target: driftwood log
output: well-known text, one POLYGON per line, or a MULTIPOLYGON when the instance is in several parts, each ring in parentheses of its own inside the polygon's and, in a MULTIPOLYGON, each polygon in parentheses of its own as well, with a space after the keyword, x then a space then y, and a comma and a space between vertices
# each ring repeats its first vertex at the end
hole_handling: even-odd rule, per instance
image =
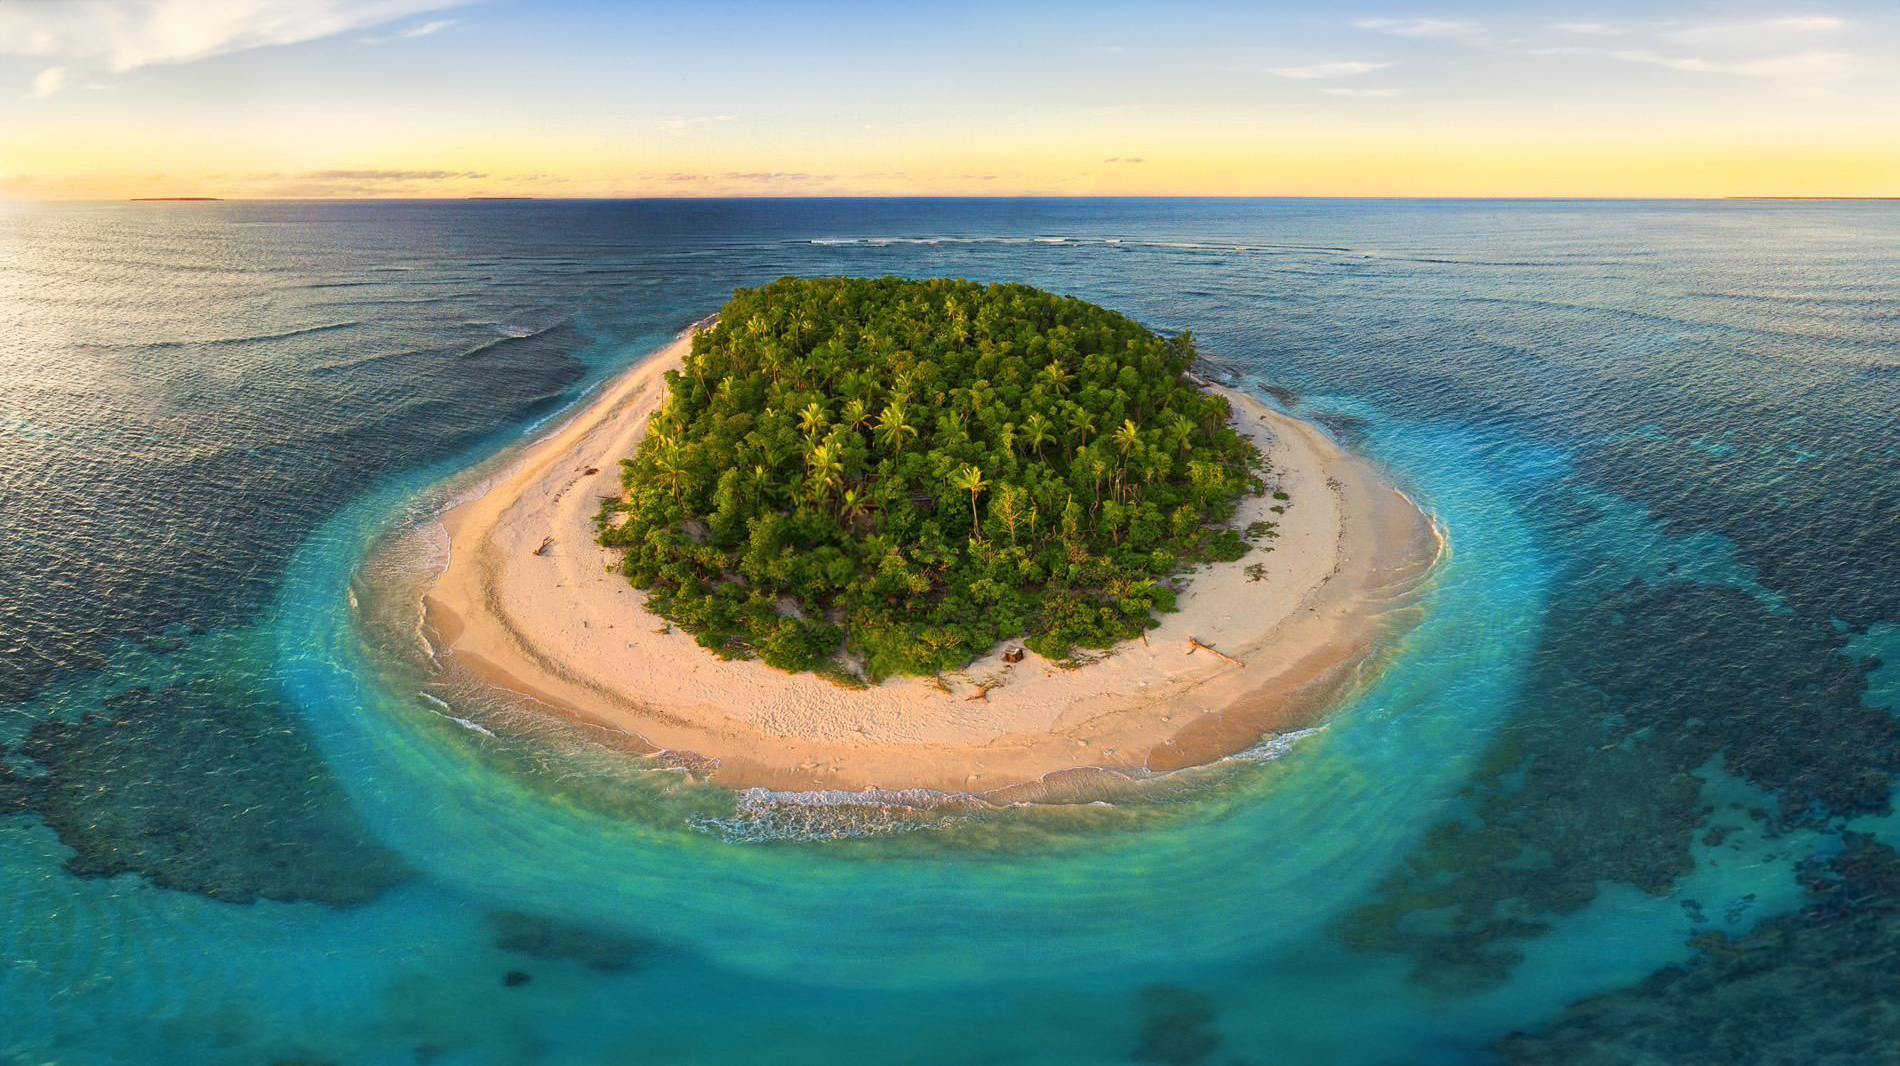
POLYGON ((1188 640, 1189 647, 1188 655, 1198 650, 1205 650, 1233 665, 1244 668, 1245 664, 1242 660, 1226 654, 1209 645, 1204 643, 1191 636, 1188 640))

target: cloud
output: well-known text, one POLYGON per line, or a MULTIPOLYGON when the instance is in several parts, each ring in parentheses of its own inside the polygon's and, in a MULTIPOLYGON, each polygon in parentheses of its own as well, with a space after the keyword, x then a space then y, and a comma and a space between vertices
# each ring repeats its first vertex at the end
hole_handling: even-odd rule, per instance
POLYGON ((468 0, 63 0, 19 0, 0 4, 0 53, 70 58, 100 63, 116 73, 154 64, 183 63, 255 48, 303 42, 460 4, 468 0))
POLYGON ((1102 162, 1106 163, 1139 164, 1145 161, 1143 157, 1109 157, 1102 162))
POLYGON ((1664 39, 1681 43, 1708 46, 1744 47, 1785 44, 1790 36, 1831 34, 1849 26, 1847 20, 1830 16, 1803 16, 1740 22, 1713 23, 1685 26, 1667 30, 1661 34, 1664 39))
POLYGON ((1353 25, 1358 28, 1402 36, 1430 38, 1454 38, 1465 37, 1478 32, 1480 28, 1477 24, 1466 21, 1429 18, 1362 18, 1354 21, 1353 25))
POLYGON ((66 85, 69 72, 68 67, 56 66, 45 69, 35 76, 32 82, 30 95, 37 99, 44 99, 57 93, 66 85))
POLYGON ((754 182, 759 181, 784 181, 793 182, 826 181, 832 180, 833 174, 812 174, 801 172, 751 171, 753 172, 726 172, 721 176, 727 180, 754 182))
POLYGON ((1618 27, 1602 23, 1588 22, 1563 22, 1553 24, 1548 28, 1568 33, 1598 36, 1610 36, 1621 35, 1629 31, 1618 27))
POLYGON ((1403 90, 1392 88, 1365 89, 1357 88, 1328 87, 1320 90, 1325 93, 1344 97, 1367 98, 1396 96, 1402 94, 1403 90))
POLYGON ((247 187, 247 194, 294 198, 383 197, 455 195, 458 189, 430 184, 435 182, 480 180, 492 177, 485 172, 436 169, 328 168, 289 173, 279 172, 244 174, 240 180, 247 187))
POLYGON ((486 173, 467 171, 428 170, 366 169, 327 169, 301 172, 292 176, 299 179, 326 181, 360 181, 375 182, 462 179, 480 179, 488 177, 486 173))
POLYGON ((1314 64, 1305 66, 1285 68, 1274 68, 1269 71, 1280 76, 1295 79, 1324 79, 1358 75, 1390 66, 1386 63, 1345 61, 1314 64))
POLYGON ((658 181, 681 184, 698 184, 722 182, 741 182, 745 183, 774 182, 798 183, 827 182, 835 180, 836 174, 814 174, 802 172, 766 171, 730 171, 719 174, 675 171, 658 177, 658 181))
POLYGON ((360 44, 375 46, 397 40, 418 38, 431 35, 458 23, 460 19, 444 19, 426 22, 386 36, 375 36, 362 38, 360 44))
POLYGON ((671 136, 682 137, 696 127, 711 123, 733 121, 738 116, 727 114, 723 115, 669 118, 659 123, 658 128, 671 136))
POLYGON ((1784 82, 1798 90, 1854 76, 1865 66, 1858 56, 1845 51, 1810 48, 1788 51, 1801 45, 1800 38, 1833 34, 1852 25, 1834 16, 1803 16, 1703 24, 1657 23, 1628 30, 1597 23, 1557 23, 1550 28, 1569 32, 1600 35, 1639 33, 1653 42, 1653 47, 1560 46, 1525 49, 1522 54, 1588 56, 1657 67, 1689 74, 1707 74, 1784 82))
POLYGON ((430 21, 398 32, 397 36, 404 38, 418 38, 433 34, 458 23, 460 19, 445 19, 430 21))
POLYGON ((1812 50, 1801 52, 1724 61, 1712 60, 1697 56, 1681 56, 1640 49, 1607 49, 1580 47, 1555 47, 1530 50, 1527 54, 1599 56, 1621 61, 1661 67, 1685 73, 1726 75, 1805 83, 1839 80, 1857 74, 1862 67, 1858 57, 1850 53, 1812 50))

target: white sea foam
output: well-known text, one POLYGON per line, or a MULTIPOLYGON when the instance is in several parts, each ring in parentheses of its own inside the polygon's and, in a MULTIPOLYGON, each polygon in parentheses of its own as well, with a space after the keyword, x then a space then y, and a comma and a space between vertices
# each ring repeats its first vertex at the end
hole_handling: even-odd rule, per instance
POLYGON ((1276 735, 1251 748, 1225 757, 1215 763, 1245 762, 1258 764, 1274 761, 1291 751, 1299 742, 1324 732, 1326 726, 1315 726, 1276 735))
MULTIPOLYGON (((739 793, 734 812, 727 817, 696 819, 692 827, 736 843, 843 840, 941 828, 980 813, 1039 806, 1035 801, 999 803, 980 793, 948 792, 924 788, 847 790, 776 790, 754 786, 739 793)), ((1271 736, 1254 747, 1208 764, 1264 764, 1281 758, 1301 742, 1324 731, 1323 725, 1271 736)), ((1131 780, 1162 781, 1205 770, 1204 765, 1171 771, 1127 774, 1131 780)), ((1086 806, 1115 807, 1109 799, 1088 800, 1086 806)))
POLYGON ((1349 248, 1309 245, 1233 244, 1181 241, 1144 240, 1113 237, 1083 237, 1064 235, 965 237, 947 236, 917 237, 880 235, 863 237, 831 237, 807 239, 804 243, 825 246, 853 246, 880 247, 922 245, 1038 245, 1069 247, 1094 246, 1157 249, 1202 253, 1287 256, 1315 255, 1320 256, 1367 255, 1349 248))
POLYGON ((774 841, 815 841, 860 838, 942 827, 976 809, 994 809, 994 805, 972 795, 947 793, 928 789, 897 789, 780 791, 754 787, 740 792, 733 815, 723 818, 695 819, 692 826, 738 844, 774 841))
POLYGON ((470 730, 489 737, 493 738, 497 735, 484 726, 472 720, 454 715, 452 706, 446 701, 426 692, 421 692, 419 696, 440 709, 433 712, 470 730))

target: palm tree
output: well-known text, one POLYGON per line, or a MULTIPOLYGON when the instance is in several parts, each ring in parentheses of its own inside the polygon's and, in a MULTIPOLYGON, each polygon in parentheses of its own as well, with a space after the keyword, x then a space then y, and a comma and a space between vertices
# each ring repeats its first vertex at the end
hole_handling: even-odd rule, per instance
POLYGON ((977 465, 969 464, 954 472, 951 477, 952 486, 957 489, 969 492, 972 518, 972 538, 981 537, 977 519, 977 496, 988 487, 988 483, 984 480, 982 472, 977 465))
POLYGON ((1069 390, 1069 383, 1073 378, 1073 374, 1067 371, 1059 361, 1052 360, 1043 369, 1042 374, 1045 379, 1052 394, 1059 396, 1066 395, 1069 390))
POLYGON ((869 503, 857 488, 848 488, 842 493, 839 504, 839 517, 848 526, 864 519, 869 513, 869 503))
POLYGON ((908 422, 903 401, 893 400, 880 414, 875 432, 896 455, 901 455, 904 440, 908 437, 913 439, 918 436, 918 430, 908 422))
POLYGON ((1076 405, 1071 405, 1075 411, 1073 418, 1070 422, 1070 436, 1075 439, 1079 447, 1087 445, 1088 439, 1096 430, 1094 415, 1090 412, 1076 405))
POLYGON ((1021 440, 1034 450, 1038 458, 1041 457, 1043 445, 1052 440, 1049 421, 1039 412, 1031 414, 1021 426, 1021 440))
POLYGON ((854 432, 863 426, 869 419, 868 409, 864 399, 854 398, 847 402, 843 410, 842 417, 843 423, 849 427, 854 432))
POLYGON ((1130 419, 1124 419, 1123 424, 1114 431, 1112 438, 1119 454, 1115 478, 1115 492, 1118 499, 1122 493, 1122 484, 1129 452, 1139 440, 1139 427, 1130 419))
POLYGON ((669 489, 671 495, 677 501, 680 495, 680 489, 687 479, 689 471, 681 461, 678 447, 669 441, 656 458, 655 464, 660 479, 669 489))
POLYGON ((826 427, 828 420, 826 414, 819 403, 814 401, 807 404, 799 416, 801 428, 808 440, 814 438, 826 427))
POLYGON ((831 489, 841 484, 843 468, 841 462, 829 444, 817 444, 807 453, 808 480, 814 501, 822 500, 831 489))
POLYGON ((1186 453, 1189 449, 1189 443, 1195 428, 1194 422, 1188 417, 1176 412, 1173 416, 1168 433, 1175 451, 1186 453))

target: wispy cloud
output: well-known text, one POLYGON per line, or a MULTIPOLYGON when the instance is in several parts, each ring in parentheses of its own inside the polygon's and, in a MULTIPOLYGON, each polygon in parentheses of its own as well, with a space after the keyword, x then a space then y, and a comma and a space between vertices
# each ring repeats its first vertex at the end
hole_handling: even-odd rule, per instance
POLYGON ((1847 20, 1831 16, 1802 16, 1749 21, 1738 21, 1698 24, 1666 29, 1660 35, 1663 39, 1686 44, 1745 48, 1787 44, 1791 37, 1824 35, 1835 33, 1848 27, 1847 20))
POLYGON ((1404 90, 1392 88, 1356 88, 1328 87, 1320 90, 1327 94, 1345 97, 1368 98, 1399 96, 1404 90))
POLYGON ((0 4, 0 53, 94 61, 117 73, 149 65, 189 62, 250 49, 308 41, 462 4, 469 0, 144 0, 136 3, 96 0, 0 4))
POLYGON ((1848 52, 1814 50, 1725 60, 1714 60, 1699 56, 1675 55, 1647 49, 1616 49, 1570 46, 1529 49, 1526 54, 1592 56, 1664 68, 1684 73, 1738 76, 1808 84, 1845 79, 1861 71, 1862 64, 1858 56, 1848 52))
POLYGON ((384 36, 363 37, 360 42, 367 45, 379 45, 393 41, 425 37, 457 24, 460 19, 443 19, 430 21, 384 36))
POLYGON ((830 181, 835 176, 828 174, 813 174, 802 172, 763 171, 752 171, 748 172, 726 172, 721 176, 727 180, 754 182, 797 182, 830 181))
POLYGON ((30 94, 32 98, 43 99, 51 96, 63 89, 68 80, 69 70, 61 65, 44 69, 32 80, 30 94))
POLYGON ((1838 49, 1799 48, 1803 37, 1818 45, 1815 39, 1847 29, 1852 24, 1839 17, 1818 15, 1703 23, 1665 22, 1627 23, 1568 21, 1549 24, 1546 28, 1568 36, 1604 38, 1601 44, 1539 44, 1534 40, 1490 34, 1474 22, 1428 18, 1361 18, 1352 23, 1359 28, 1415 38, 1433 38, 1498 54, 1524 56, 1581 56, 1659 67, 1684 73, 1734 76, 1781 82, 1799 90, 1850 77, 1865 69, 1857 55, 1838 49))
POLYGON ((433 196, 453 195, 468 191, 468 186, 457 183, 492 179, 512 183, 528 179, 469 170, 410 168, 315 168, 296 172, 245 173, 234 180, 245 195, 315 198, 433 196))
POLYGON ((1603 53, 1614 59, 1660 66, 1688 73, 1725 74, 1771 79, 1809 81, 1833 80, 1851 75, 1858 69, 1858 58, 1845 52, 1807 51, 1725 62, 1708 60, 1700 57, 1674 56, 1641 50, 1618 50, 1603 53))
POLYGON ((1355 27, 1400 36, 1430 38, 1456 38, 1465 37, 1478 33, 1482 27, 1469 21, 1432 18, 1359 18, 1352 23, 1355 27))
POLYGON ((1108 164, 1140 164, 1145 161, 1143 157, 1108 157, 1102 161, 1108 164))
POLYGON ((468 171, 385 169, 324 169, 307 171, 292 175, 298 179, 329 181, 401 181, 467 179, 480 179, 488 177, 487 173, 468 171))
POLYGON ((1597 36, 1613 36, 1622 35, 1628 32, 1625 28, 1598 22, 1561 22, 1552 24, 1549 28, 1567 33, 1597 36))
POLYGON ((671 136, 682 137, 695 128, 712 123, 727 122, 735 120, 737 116, 728 114, 723 115, 682 117, 675 117, 664 120, 657 125, 659 129, 671 136))
POLYGON ((789 171, 729 171, 721 173, 689 172, 674 171, 653 179, 663 182, 678 184, 701 184, 725 181, 750 183, 773 182, 806 183, 834 181, 837 175, 789 171))
POLYGON ((417 38, 431 35, 458 23, 460 19, 445 19, 430 21, 398 32, 397 36, 404 38, 417 38))
POLYGON ((1391 65, 1387 63, 1354 61, 1340 61, 1314 64, 1296 67, 1272 68, 1269 72, 1283 77, 1295 79, 1324 79, 1353 76, 1385 68, 1391 65))

